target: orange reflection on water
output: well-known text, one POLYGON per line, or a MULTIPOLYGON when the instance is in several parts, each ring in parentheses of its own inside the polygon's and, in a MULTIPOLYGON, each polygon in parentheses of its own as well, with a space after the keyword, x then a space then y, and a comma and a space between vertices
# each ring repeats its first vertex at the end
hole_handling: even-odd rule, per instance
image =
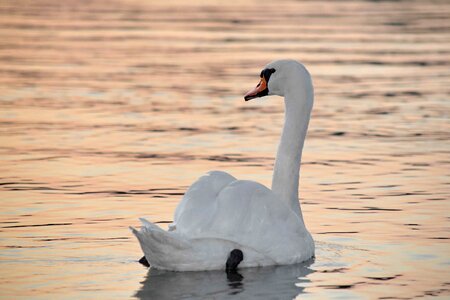
POLYGON ((7 298, 92 297, 93 293, 101 298, 158 295, 168 298, 176 288, 205 296, 198 282, 218 282, 219 296, 228 294, 226 277, 219 274, 197 274, 190 277, 149 272, 136 263, 142 252, 127 226, 138 226, 138 218, 145 215, 165 228, 186 188, 203 173, 213 169, 224 169, 240 179, 252 179, 270 186, 274 156, 283 120, 283 100, 273 97, 244 104, 242 95, 257 82, 260 68, 273 59, 289 57, 303 61, 313 75, 316 100, 303 157, 300 192, 304 217, 317 243, 316 260, 306 266, 242 272, 243 279, 236 292, 251 298, 255 285, 263 294, 272 292, 266 286, 284 284, 278 295, 283 298, 305 292, 301 297, 319 298, 448 296, 448 274, 449 148, 448 99, 450 92, 448 15, 450 7, 445 1, 429 2, 315 1, 293 1, 273 2, 242 0, 233 3, 190 1, 118 1, 102 2, 4 1, 0 5, 0 107, 0 191, 1 195, 0 228, 0 296, 7 298))

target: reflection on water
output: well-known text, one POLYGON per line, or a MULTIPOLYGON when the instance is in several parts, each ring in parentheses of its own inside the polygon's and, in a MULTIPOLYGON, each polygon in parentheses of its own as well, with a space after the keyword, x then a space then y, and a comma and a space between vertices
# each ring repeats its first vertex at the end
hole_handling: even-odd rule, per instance
POLYGON ((141 299, 226 299, 230 298, 237 299, 261 299, 261 297, 268 299, 292 299, 303 292, 302 284, 307 281, 306 276, 314 271, 309 268, 311 262, 298 265, 242 269, 235 273, 227 273, 223 271, 193 272, 173 272, 161 271, 150 269, 146 278, 136 296, 141 299))
POLYGON ((344 1, 244 0, 231 1, 133 0, 57 1, 2 0, 0 10, 0 298, 101 298, 126 298, 155 293, 179 293, 225 292, 256 293, 276 293, 291 298, 300 293, 302 298, 362 298, 403 299, 433 296, 449 297, 449 255, 450 143, 449 125, 450 71, 450 2, 445 0, 423 1, 344 1), (201 175, 212 169, 225 170, 240 179, 251 179, 270 186, 275 152, 283 120, 281 98, 269 97, 244 103, 242 95, 257 82, 261 67, 271 60, 287 57, 303 61, 313 76, 316 100, 303 155, 300 194, 305 220, 317 244, 316 260, 306 268, 287 267, 239 271, 244 278, 230 283, 222 272, 201 275, 148 272, 137 261, 143 254, 127 226, 139 226, 138 218, 144 216, 166 228, 186 188, 201 175), (197 281, 208 283, 201 288, 197 281))

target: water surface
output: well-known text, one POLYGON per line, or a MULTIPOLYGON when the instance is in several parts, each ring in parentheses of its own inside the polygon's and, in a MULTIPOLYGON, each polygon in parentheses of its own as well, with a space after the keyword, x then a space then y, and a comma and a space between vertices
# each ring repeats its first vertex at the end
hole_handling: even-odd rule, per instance
POLYGON ((0 2, 0 235, 0 297, 7 299, 90 298, 253 298, 358 298, 403 299, 450 295, 449 253, 450 131, 450 4, 446 1, 230 1, 102 1, 5 1, 0 2), (313 75, 316 101, 303 156, 300 195, 305 220, 317 243, 316 260, 295 266, 243 270, 231 279, 221 272, 180 273, 149 271, 136 262, 142 252, 127 226, 139 226, 138 217, 144 216, 166 228, 186 188, 198 177, 212 169, 226 170, 238 178, 255 180, 270 186, 274 157, 283 120, 282 99, 269 97, 244 103, 242 95, 257 83, 261 67, 272 60, 287 57, 302 61, 313 75))

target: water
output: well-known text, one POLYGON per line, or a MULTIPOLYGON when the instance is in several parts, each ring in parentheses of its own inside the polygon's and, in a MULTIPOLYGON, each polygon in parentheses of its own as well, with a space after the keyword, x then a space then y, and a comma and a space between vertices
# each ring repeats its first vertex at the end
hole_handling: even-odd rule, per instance
POLYGON ((400 299, 450 295, 449 252, 449 177, 450 5, 447 1, 232 1, 149 1, 43 1, 5 0, 0 3, 0 200, 0 296, 5 299, 92 298, 279 298, 363 298, 400 299), (186 188, 203 173, 215 169, 225 170, 241 179, 253 179, 270 186, 274 157, 283 119, 282 99, 270 97, 245 103, 241 96, 257 83, 261 67, 273 59, 286 57, 302 60, 314 77, 316 100, 302 163, 300 194, 305 220, 317 243, 316 260, 297 266, 244 270, 229 279, 223 272, 171 273, 149 270, 136 263, 142 253, 127 226, 139 226, 138 217, 145 216, 165 228, 186 188))

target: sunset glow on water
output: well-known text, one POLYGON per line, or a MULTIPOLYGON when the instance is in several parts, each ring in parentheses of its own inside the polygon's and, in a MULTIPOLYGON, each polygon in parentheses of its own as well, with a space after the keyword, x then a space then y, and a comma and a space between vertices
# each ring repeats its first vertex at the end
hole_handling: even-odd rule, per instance
POLYGON ((342 298, 406 299, 431 296, 450 297, 449 277, 450 113, 450 4, 445 1, 249 1, 102 1, 5 1, 0 1, 0 242, 0 299, 98 298, 201 299, 236 297, 245 299, 342 298), (224 272, 174 273, 147 269, 136 262, 143 254, 128 226, 139 226, 138 217, 146 217, 166 229, 178 203, 191 183, 209 170, 224 170, 240 179, 252 179, 270 187, 275 154, 283 121, 283 102, 278 96, 244 102, 243 94, 257 83, 262 66, 278 58, 292 58, 303 62, 314 78, 315 103, 303 154, 300 184, 300 199, 305 221, 316 242, 316 259, 301 266, 241 270, 241 278, 228 278, 224 272))

